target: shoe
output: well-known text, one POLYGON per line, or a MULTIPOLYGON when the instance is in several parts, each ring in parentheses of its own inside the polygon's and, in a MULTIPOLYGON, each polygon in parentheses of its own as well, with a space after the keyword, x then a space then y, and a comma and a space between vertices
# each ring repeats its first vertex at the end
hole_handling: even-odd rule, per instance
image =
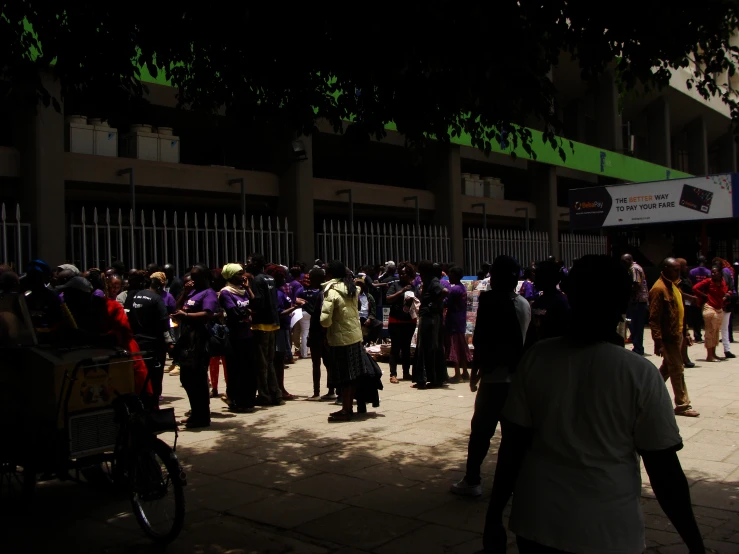
POLYGON ((229 399, 227 395, 223 394, 225 395, 221 395, 220 398, 225 404, 229 406, 233 406, 233 402, 229 399))
POLYGON ((410 373, 404 373, 402 379, 404 381, 411 381, 412 379, 412 377, 410 373))
POLYGON ((200 421, 194 420, 190 417, 180 420, 180 423, 184 425, 187 429, 191 429, 209 427, 210 425, 210 421, 200 421))
POLYGON ((699 412, 696 411, 692 409, 689 409, 684 411, 678 412, 676 410, 675 414, 676 416, 693 417, 698 417, 700 416, 699 412))
POLYGON ((399 382, 397 376, 391 376, 390 379, 390 383, 394 384, 398 384, 399 382))
POLYGON ((307 399, 309 401, 321 401, 321 397, 320 394, 316 393, 307 399))
POLYGON ((174 365, 174 363, 171 367, 170 371, 168 372, 170 376, 175 376, 180 375, 180 369, 179 365, 174 365))
POLYGON ((735 357, 737 356, 730 352, 725 352, 725 358, 732 359, 737 358, 735 357))
POLYGON ((210 395, 211 398, 219 398, 220 396, 220 395, 217 388, 212 388, 210 395))
POLYGON ((353 412, 346 412, 343 410, 339 410, 339 411, 332 413, 328 416, 328 421, 331 422, 350 421, 353 416, 353 412))
POLYGON ((295 400, 295 395, 293 395, 285 391, 285 392, 282 393, 282 399, 286 401, 295 400))
POLYGON ((169 373, 175 366, 175 364, 171 364, 171 365, 165 367, 163 371, 165 372, 163 373, 169 373))
POLYGON ((446 382, 450 384, 459 384, 460 382, 460 378, 453 377, 448 379, 447 380, 446 382))
POLYGON ((281 398, 274 400, 271 403, 271 405, 276 406, 280 406, 285 405, 285 401, 281 398))
POLYGON ((455 483, 450 486, 450 492, 457 495, 464 496, 472 496, 474 497, 482 495, 482 483, 475 485, 471 485, 467 483, 466 478, 463 478, 460 482, 455 483))
POLYGON ((341 398, 337 398, 335 402, 334 403, 335 405, 339 405, 339 406, 343 405, 343 400, 341 398))
POLYGON ((336 394, 332 393, 327 393, 327 394, 320 397, 320 400, 323 401, 329 401, 336 400, 337 396, 336 394))
POLYGON ((632 352, 641 356, 644 356, 644 351, 642 351, 640 352, 635 349, 632 349, 632 352))
POLYGON ((229 407, 229 411, 235 413, 253 413, 256 411, 256 407, 242 407, 231 404, 229 407))
POLYGON ((696 364, 692 362, 688 362, 684 364, 684 367, 687 368, 691 369, 695 367, 696 365, 696 364))

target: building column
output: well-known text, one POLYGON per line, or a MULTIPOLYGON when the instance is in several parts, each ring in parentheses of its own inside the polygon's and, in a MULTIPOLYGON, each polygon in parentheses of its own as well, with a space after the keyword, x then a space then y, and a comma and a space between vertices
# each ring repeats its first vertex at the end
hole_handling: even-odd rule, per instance
MULTIPOLYGON (((65 132, 63 111, 58 113, 51 103, 47 107, 39 102, 36 107, 18 111, 15 123, 15 133, 16 147, 20 152, 22 185, 19 192, 19 199, 22 219, 31 223, 32 251, 34 256, 45 261, 53 267, 70 260, 67 258, 64 166, 65 132)), ((41 81, 49 93, 61 103, 60 84, 49 74, 44 74, 41 81)))
POLYGON ((699 176, 708 174, 708 154, 707 135, 704 117, 699 117, 686 126, 688 158, 688 172, 699 176))
POLYGON ((662 98, 656 101, 647 108, 648 142, 648 160, 653 163, 671 168, 672 164, 671 127, 669 105, 666 99, 662 98))
POLYGON ((304 262, 311 266, 315 258, 314 201, 313 172, 312 137, 301 136, 296 139, 303 143, 306 159, 296 160, 285 168, 280 174, 279 190, 278 213, 288 219, 289 228, 293 233, 296 259, 304 262))
POLYGON ((437 260, 452 263, 465 268, 462 202, 462 192, 460 150, 459 146, 453 145, 439 145, 438 150, 432 147, 432 151, 426 164, 427 178, 431 189, 435 194, 435 211, 434 220, 435 224, 446 226, 450 239, 450 250, 451 260, 437 260))
POLYGON ((718 172, 723 173, 736 173, 738 169, 737 166, 737 144, 735 138, 731 132, 729 132, 717 140, 718 152, 718 172))
MULTIPOLYGON (((536 230, 548 232, 549 238, 551 255, 558 259, 560 255, 559 232, 559 208, 557 204, 557 184, 556 167, 547 164, 529 163, 528 167, 529 177, 529 197, 534 202, 536 209, 536 230)), ((518 260, 523 264, 528 264, 531 260, 518 260)))
POLYGON ((620 153, 623 149, 622 119, 619 108, 619 94, 614 76, 612 71, 607 71, 599 81, 596 93, 596 113, 598 144, 600 148, 620 153))

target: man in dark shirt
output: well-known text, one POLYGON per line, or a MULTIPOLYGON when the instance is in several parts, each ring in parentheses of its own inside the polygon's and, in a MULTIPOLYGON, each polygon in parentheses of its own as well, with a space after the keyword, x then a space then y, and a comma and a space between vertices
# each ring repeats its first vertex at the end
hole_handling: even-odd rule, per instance
POLYGON ((166 275, 168 280, 165 289, 168 292, 177 300, 182 292, 184 287, 184 282, 175 275, 175 268, 171 263, 167 263, 164 267, 164 272, 166 275))
POLYGON ((167 345, 171 343, 169 315, 160 292, 162 285, 158 279, 152 279, 149 287, 128 295, 124 307, 135 339, 141 350, 150 353, 144 358, 151 381, 154 406, 157 406, 162 392, 162 384, 167 345))
POLYGON ((527 347, 540 340, 562 336, 567 332, 570 315, 570 308, 566 295, 556 287, 560 282, 562 274, 558 263, 553 261, 544 261, 537 265, 535 277, 535 285, 537 290, 541 291, 541 295, 534 301, 531 307, 532 320, 528 330, 526 343, 527 347))

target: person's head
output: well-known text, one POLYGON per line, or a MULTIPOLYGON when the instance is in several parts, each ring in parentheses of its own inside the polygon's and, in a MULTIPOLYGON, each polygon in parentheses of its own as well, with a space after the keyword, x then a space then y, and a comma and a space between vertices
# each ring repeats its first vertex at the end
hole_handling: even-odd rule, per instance
POLYGON ((144 270, 131 269, 128 274, 128 291, 138 291, 143 290, 148 287, 148 273, 144 270))
POLYGON ((357 292, 356 286, 344 263, 338 260, 333 260, 328 263, 326 271, 327 275, 330 279, 336 279, 342 281, 346 286, 350 296, 355 296, 357 292))
POLYGON ((108 275, 106 274, 107 285, 108 297, 114 300, 120 293, 122 289, 122 279, 120 275, 113 273, 115 274, 108 275))
POLYGON ((247 261, 247 271, 255 275, 257 275, 264 272, 265 267, 266 263, 265 259, 263 255, 258 253, 252 253, 249 257, 247 261))
POLYGON ((245 271, 243 267, 240 264, 232 263, 224 265, 221 271, 221 275, 226 282, 232 285, 239 287, 243 286, 245 271))
POLYGON ((433 263, 432 268, 432 275, 436 278, 441 279, 443 275, 443 270, 441 264, 437 263, 433 263))
POLYGON ((462 268, 457 266, 452 266, 447 272, 449 279, 450 283, 455 285, 460 283, 463 276, 464 276, 464 272, 462 268))
POLYGON ((683 275, 683 276, 687 274, 688 268, 687 260, 683 258, 677 258, 676 260, 678 263, 680 267, 680 274, 683 275))
POLYGON ((416 277, 416 271, 415 267, 411 264, 406 262, 403 267, 400 271, 399 275, 399 279, 402 285, 404 286, 412 284, 416 277))
POLYGON ((309 283, 311 288, 318 288, 324 282, 326 274, 322 268, 315 267, 310 270, 309 275, 309 283))
POLYGON ((165 273, 160 271, 161 272, 155 272, 150 275, 150 289, 161 294, 167 281, 167 277, 165 273))
MULTIPOLYGON (((523 276, 525 280, 533 281, 535 277, 536 271, 535 267, 529 266, 528 266, 524 269, 524 273, 523 276)), ((546 260, 549 261, 551 260, 546 260)))
POLYGON ((63 293, 65 302, 72 307, 88 306, 89 304, 93 290, 93 287, 88 280, 81 276, 74 276, 55 288, 58 293, 63 293))
POLYGON ((290 276, 294 279, 300 279, 300 277, 303 272, 300 267, 301 266, 293 266, 289 271, 290 276))
POLYGON ((316 259, 315 261, 314 259, 314 267, 325 269, 325 265, 326 265, 324 261, 320 259, 316 259))
POLYGON ((670 281, 674 282, 679 278, 680 274, 680 267, 676 259, 672 257, 669 257, 664 259, 661 265, 661 271, 664 278, 670 281))
POLYGON ((172 280, 174 277, 175 273, 175 269, 174 265, 170 263, 166 263, 164 266, 163 270, 168 280, 172 280))
POLYGON ((365 280, 361 278, 359 279, 355 279, 354 282, 356 287, 357 287, 359 295, 366 294, 367 291, 366 286, 365 280))
POLYGON ((226 286, 226 279, 222 275, 222 268, 215 268, 211 270, 211 280, 210 285, 214 290, 219 291, 226 286))
POLYGON ((59 270, 58 267, 53 279, 53 283, 57 286, 64 285, 73 278, 80 276, 79 272, 75 273, 73 270, 65 269, 59 270))
POLYGON ((560 282, 561 278, 561 269, 558 263, 548 260, 539 263, 537 266, 534 281, 537 289, 543 292, 555 289, 560 282))
POLYGON ((484 280, 487 276, 487 272, 484 270, 480 269, 477 273, 476 277, 477 277, 478 280, 484 280))
POLYGON ((490 282, 490 286, 492 290, 508 292, 515 290, 520 272, 520 266, 516 259, 510 256, 502 255, 496 258, 491 265, 490 274, 491 278, 490 282))
POLYGON ((0 274, 0 293, 18 293, 20 290, 20 282, 18 274, 14 271, 8 268, 1 271, 0 274))
POLYGON ((283 267, 279 265, 274 264, 270 264, 265 270, 267 274, 271 276, 274 280, 277 287, 281 287, 285 284, 286 280, 287 273, 283 267))
POLYGON ((586 255, 577 261, 569 274, 569 287, 568 300, 572 311, 573 335, 583 338, 606 339, 613 334, 627 308, 632 288, 632 282, 627 270, 620 262, 611 257, 603 255, 586 255), (594 309, 593 298, 598 298, 598 307, 594 309))
POLYGON ((52 271, 50 267, 46 262, 37 259, 30 262, 26 268, 25 282, 29 290, 32 290, 44 287, 49 284, 52 278, 52 271))
POLYGON ((193 265, 190 272, 190 277, 194 284, 194 288, 197 290, 204 290, 210 287, 211 279, 211 273, 209 268, 204 263, 198 263, 193 265))
POLYGON ((631 254, 626 253, 621 256, 621 261, 626 268, 630 268, 633 264, 634 262, 633 258, 631 254))
POLYGON ((389 275, 394 275, 396 271, 396 265, 394 261, 388 261, 384 263, 385 267, 385 273, 389 275))
POLYGON ((490 271, 492 264, 489 262, 483 262, 479 273, 481 273, 485 276, 482 278, 485 278, 490 272, 490 271))
POLYGON ((107 283, 103 273, 100 269, 96 268, 91 268, 87 273, 86 277, 91 284, 95 290, 100 290, 107 294, 107 283))
POLYGON ((697 258, 697 266, 700 267, 706 267, 707 263, 707 260, 705 256, 701 255, 700 254, 697 258))
POLYGON ((423 281, 425 282, 433 277, 434 270, 433 263, 429 260, 423 260, 418 263, 418 273, 423 281))
POLYGON ((721 266, 717 265, 713 265, 711 269, 711 279, 715 282, 719 282, 723 279, 722 268, 721 266))
POLYGON ((157 264, 155 263, 151 263, 147 265, 147 267, 146 271, 149 276, 154 273, 157 272, 162 272, 162 268, 157 264))

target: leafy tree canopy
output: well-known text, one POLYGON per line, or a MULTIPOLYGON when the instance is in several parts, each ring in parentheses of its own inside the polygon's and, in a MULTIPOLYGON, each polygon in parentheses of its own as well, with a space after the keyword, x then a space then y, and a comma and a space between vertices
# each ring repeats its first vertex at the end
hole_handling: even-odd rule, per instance
POLYGON ((734 123, 739 123, 739 106, 735 93, 718 78, 725 70, 734 75, 739 49, 729 42, 739 23, 738 0, 705 0, 699 5, 658 0, 624 0, 610 7, 591 0, 508 0, 464 2, 437 0, 373 3, 366 6, 330 0, 317 3, 243 2, 184 3, 17 0, 4 3, 0 20, 0 95, 34 92, 44 103, 51 100, 38 77, 40 70, 52 68, 60 82, 62 96, 116 91, 141 98, 140 68, 146 67, 152 75, 163 74, 178 91, 181 106, 211 113, 221 110, 244 121, 273 122, 306 134, 314 132, 317 119, 326 118, 338 131, 351 119, 351 130, 362 136, 384 137, 385 125, 392 122, 413 146, 434 137, 441 141, 464 132, 472 136, 473 145, 485 151, 503 133, 515 144, 528 139, 526 129, 515 124, 538 118, 545 130, 545 138, 565 155, 555 136, 562 126, 553 107, 557 97, 556 85, 548 78, 551 68, 566 57, 575 60, 584 79, 594 78, 608 68, 614 69, 621 91, 656 89, 668 85, 672 71, 696 61, 698 69, 687 81, 705 97, 716 96, 729 105, 734 123))

